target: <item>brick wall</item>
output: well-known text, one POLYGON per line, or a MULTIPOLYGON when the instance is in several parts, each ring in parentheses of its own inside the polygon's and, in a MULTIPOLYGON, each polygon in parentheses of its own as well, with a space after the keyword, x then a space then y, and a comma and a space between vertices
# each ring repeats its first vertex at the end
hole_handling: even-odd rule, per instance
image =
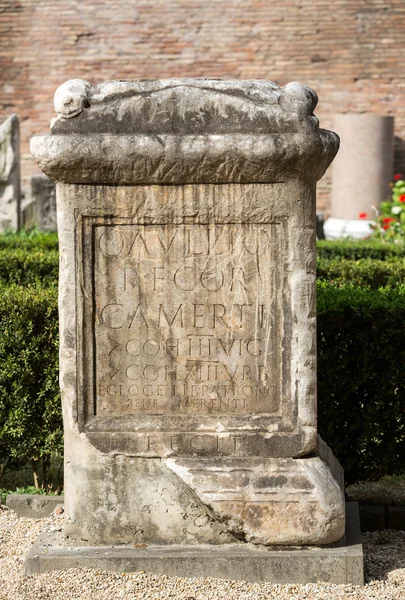
MULTIPOLYGON (((294 80, 309 84, 318 92, 320 102, 316 112, 324 128, 333 127, 332 112, 368 112, 395 115, 396 143, 395 172, 405 172, 405 80, 405 0, 261 0, 107 0, 0 0, 0 120, 15 111, 21 118, 23 183, 26 187, 30 176, 39 172, 29 153, 29 138, 34 134, 46 132, 53 115, 53 94, 58 85, 71 78, 83 78, 95 83, 114 78, 124 79, 141 77, 202 76, 271 79, 281 85, 294 80)), ((319 185, 318 209, 327 209, 329 179, 327 175, 319 185)))

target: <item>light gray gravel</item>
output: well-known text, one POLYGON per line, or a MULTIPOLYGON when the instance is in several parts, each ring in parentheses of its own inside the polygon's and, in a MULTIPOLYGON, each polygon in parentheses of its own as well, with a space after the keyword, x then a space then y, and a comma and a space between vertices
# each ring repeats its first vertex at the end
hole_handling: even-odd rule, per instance
POLYGON ((184 579, 154 575, 146 572, 121 574, 85 569, 76 569, 47 573, 28 577, 24 576, 24 560, 28 550, 45 523, 59 527, 63 518, 55 516, 45 519, 31 519, 19 517, 12 511, 0 507, 0 600, 7 600, 146 600, 164 600, 168 599, 191 600, 225 599, 230 600, 349 600, 405 600, 405 531, 382 531, 365 534, 363 538, 366 562, 367 583, 364 588, 352 585, 304 585, 253 584, 210 579, 184 579))

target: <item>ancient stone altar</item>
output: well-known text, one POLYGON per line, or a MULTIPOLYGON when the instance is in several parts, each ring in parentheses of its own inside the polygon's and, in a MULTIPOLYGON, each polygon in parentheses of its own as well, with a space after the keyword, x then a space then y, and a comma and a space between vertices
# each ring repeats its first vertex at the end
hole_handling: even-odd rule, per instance
POLYGON ((94 87, 85 81, 73 80, 61 86, 54 97, 58 117, 53 120, 50 134, 32 139, 32 151, 44 173, 57 182, 58 227, 61 247, 60 274, 61 365, 60 372, 65 430, 65 536, 69 545, 135 544, 182 545, 328 545, 341 539, 345 529, 342 467, 317 435, 316 408, 315 205, 315 185, 337 153, 338 136, 320 129, 313 113, 318 97, 310 88, 295 82, 281 88, 268 81, 174 80, 111 81, 94 87))

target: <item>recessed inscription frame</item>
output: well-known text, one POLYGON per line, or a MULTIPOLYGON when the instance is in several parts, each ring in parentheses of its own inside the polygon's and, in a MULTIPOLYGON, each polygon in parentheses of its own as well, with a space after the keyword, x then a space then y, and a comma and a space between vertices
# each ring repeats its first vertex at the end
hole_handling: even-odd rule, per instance
MULTIPOLYGON (((261 336, 278 327, 277 318, 282 306, 273 306, 277 296, 262 288, 262 302, 249 289, 256 274, 265 279, 271 264, 253 246, 261 233, 269 243, 273 229, 282 223, 261 224, 171 225, 144 225, 108 217, 108 224, 101 218, 91 219, 93 257, 87 268, 93 299, 93 313, 86 314, 85 323, 92 323, 96 351, 94 357, 96 380, 104 380, 94 392, 93 409, 87 412, 99 416, 108 412, 110 416, 137 414, 145 408, 148 416, 168 413, 223 414, 228 410, 237 414, 274 414, 274 419, 280 416, 280 382, 271 381, 265 362, 280 360, 281 352, 268 348, 269 339, 261 339, 252 333, 244 338, 245 331, 257 330, 261 336), (140 378, 145 382, 143 394, 147 397, 154 396, 152 387, 161 388, 155 394, 167 396, 174 388, 179 395, 187 396, 187 402, 173 403, 168 411, 152 403, 145 407, 138 402, 110 409, 115 397, 125 393, 124 386, 138 389, 127 392, 127 397, 138 396, 140 378), (151 256, 154 238, 158 236, 161 254, 170 253, 177 238, 181 245, 187 244, 187 258, 180 259, 175 251, 174 263, 156 266, 156 257, 151 256), (236 256, 217 247, 220 238, 226 239, 226 244, 245 245, 245 260, 241 257, 242 247, 236 256), (204 255, 202 245, 215 235, 215 265, 204 255), (164 304, 170 297, 170 282, 178 297, 170 312, 164 304), (153 364, 137 365, 143 352, 147 362, 161 361, 163 355, 169 363, 158 367, 153 364), (213 297, 225 289, 225 303, 231 295, 234 303, 226 306, 213 297), (259 364, 245 365, 231 364, 244 355, 259 364), (235 383, 239 383, 239 393, 250 400, 250 406, 234 397, 238 390, 235 383), (257 261, 260 267, 257 273, 246 273, 245 269, 257 261), (136 240, 145 257, 133 257, 136 240), (169 233, 170 242, 166 248, 160 236, 169 233), (211 392, 210 387, 217 389, 199 402, 192 399, 211 392), (264 406, 254 407, 257 396, 262 397, 264 406), (104 329, 100 352, 97 333, 104 329), (181 330, 182 338, 173 338, 175 328, 181 330), (217 360, 220 354, 229 360, 227 365, 217 360), (219 395, 218 402, 213 402, 212 394, 219 395), (170 338, 161 337, 165 328, 170 338), (100 265, 99 254, 107 258, 100 265), (206 383, 197 389, 196 381, 206 383), (110 395, 109 402, 103 402, 106 395, 110 395), (227 402, 231 395, 234 402, 227 402)), ((281 305, 282 274, 279 269, 278 300, 281 305)), ((84 282, 84 290, 90 286, 84 282)))
MULTIPOLYGON (((108 311, 122 312, 117 291, 113 291, 113 301, 98 306, 96 300, 98 282, 97 271, 97 258, 104 243, 108 261, 116 261, 118 255, 128 253, 130 246, 134 249, 134 231, 137 238, 138 250, 143 247, 146 254, 151 251, 146 240, 160 229, 162 235, 155 240, 163 251, 182 237, 183 242, 196 244, 195 231, 211 232, 224 240, 226 231, 251 231, 255 228, 269 240, 275 237, 281 245, 277 250, 288 259, 288 217, 284 216, 259 223, 224 222, 207 225, 203 223, 191 223, 186 218, 184 223, 145 223, 146 218, 136 218, 132 215, 115 217, 110 214, 83 214, 76 209, 76 238, 78 285, 80 292, 77 304, 78 373, 80 373, 82 394, 78 395, 78 419, 80 430, 86 433, 92 443, 109 451, 141 456, 204 455, 214 454, 252 456, 271 456, 299 454, 304 435, 297 422, 296 403, 291 402, 290 372, 291 332, 287 330, 289 304, 286 300, 290 292, 288 260, 284 261, 277 285, 281 290, 279 297, 280 306, 276 307, 274 313, 280 315, 278 337, 283 342, 278 354, 280 360, 277 387, 273 382, 268 388, 272 396, 272 410, 249 410, 249 396, 252 386, 245 384, 243 397, 232 396, 226 400, 200 399, 198 387, 188 392, 197 396, 179 402, 179 411, 162 411, 153 403, 144 396, 136 405, 142 410, 125 409, 122 415, 100 411, 101 398, 97 370, 100 355, 97 351, 97 325, 107 325, 111 345, 109 352, 117 350, 117 329, 123 329, 117 320, 114 324, 108 311), (109 242, 111 248, 105 247, 111 231, 115 232, 109 242), (231 414, 223 412, 225 407, 231 406, 231 414), (279 236, 269 235, 270 230, 279 232, 279 236), (116 245, 118 239, 122 248, 116 245)), ((191 283, 185 276, 192 270, 179 274, 178 269, 171 272, 172 279, 177 272, 176 284, 186 288, 197 286, 215 289, 226 277, 222 274, 215 279, 197 267, 197 275, 191 283)), ((257 341, 238 339, 227 344, 222 343, 222 350, 229 353, 232 343, 237 351, 246 353, 247 343, 251 356, 261 352, 257 341)), ((237 267, 228 265, 228 288, 246 286, 237 267)), ((170 324, 174 317, 187 317, 175 311, 170 314, 162 307, 159 316, 170 324)), ((138 337, 126 339, 127 350, 130 343, 133 354, 138 354, 140 349, 138 337)), ((146 336, 151 355, 159 349, 154 337, 146 336)), ((218 301, 216 318, 220 324, 225 322, 224 309, 218 301)), ((120 388, 112 384, 101 386, 102 393, 114 393, 120 388)), ((154 285, 163 283, 161 267, 155 268, 154 285)), ((126 364, 127 375, 139 379, 139 374, 126 364)), ((154 391, 164 397, 166 389, 159 385, 154 391)), ((126 287, 125 275, 121 272, 121 286, 126 287)), ((187 369, 179 377, 184 379, 190 371, 189 367, 183 367, 187 369)), ((138 322, 146 319, 145 315, 138 312, 138 322)), ((129 262, 130 269, 143 261, 129 262)), ((153 369, 149 369, 149 377, 153 380, 155 375, 153 369)), ((231 383, 233 372, 225 369, 231 383)), ((199 311, 193 318, 205 318, 199 311)), ((195 342, 201 346, 201 335, 195 342)), ((257 250, 249 249, 257 257, 257 250)), ((197 252, 204 251, 200 244, 197 252)), ((279 255, 276 260, 280 271, 279 255)), ((134 323, 134 312, 130 316, 134 323)))

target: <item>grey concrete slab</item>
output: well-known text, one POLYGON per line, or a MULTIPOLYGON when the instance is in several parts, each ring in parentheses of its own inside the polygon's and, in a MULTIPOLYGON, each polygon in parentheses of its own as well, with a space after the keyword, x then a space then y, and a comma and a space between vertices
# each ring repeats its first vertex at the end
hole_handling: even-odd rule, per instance
POLYGON ((203 545, 195 546, 151 546, 147 547, 115 546, 94 546, 72 547, 62 546, 62 532, 46 531, 40 535, 28 554, 26 562, 26 574, 31 575, 47 571, 81 567, 94 568, 119 572, 130 572, 142 570, 171 576, 188 577, 208 577, 255 582, 295 583, 300 584, 319 582, 342 584, 352 583, 360 585, 364 585, 363 566, 363 556, 357 503, 348 503, 346 507, 347 525, 345 538, 339 546, 327 547, 299 547, 259 548, 249 544, 214 546, 203 545))
POLYGON ((38 518, 42 518, 50 516, 57 506, 63 506, 64 497, 38 494, 9 494, 6 499, 6 506, 15 511, 20 517, 38 518))

